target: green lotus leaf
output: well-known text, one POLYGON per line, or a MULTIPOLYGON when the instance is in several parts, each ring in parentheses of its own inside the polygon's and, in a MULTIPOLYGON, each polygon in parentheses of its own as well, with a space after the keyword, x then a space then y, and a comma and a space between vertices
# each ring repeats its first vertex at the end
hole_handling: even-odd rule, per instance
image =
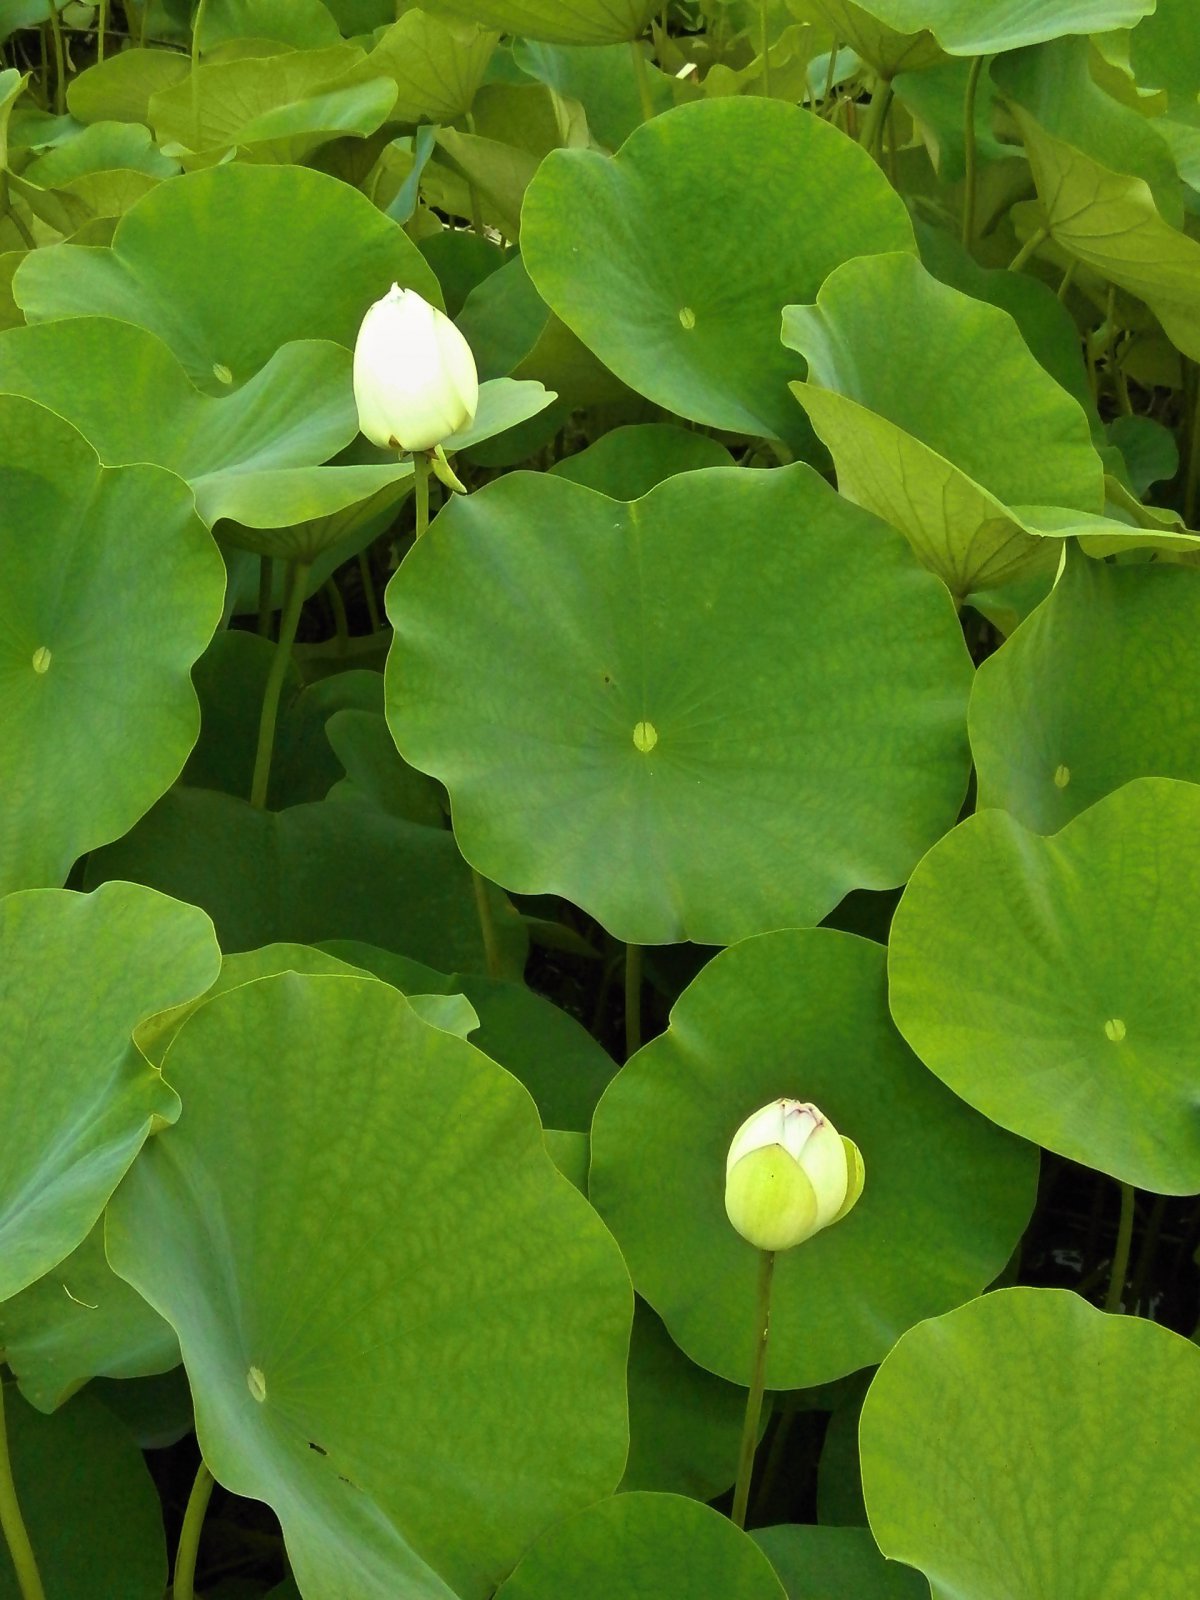
POLYGON ((101 121, 85 127, 73 138, 46 151, 22 170, 22 178, 43 188, 56 188, 85 175, 124 170, 137 172, 153 178, 163 178, 179 174, 179 163, 163 155, 154 142, 149 130, 138 125, 114 121, 101 121))
POLYGON ((285 975, 248 983, 208 1002, 184 1023, 163 1065, 188 1110, 133 1169, 108 1210, 106 1240, 111 1263, 177 1330, 196 1403, 197 1436, 213 1474, 233 1492, 268 1501, 280 1517, 298 1582, 308 1600, 454 1594, 482 1599, 545 1526, 615 1487, 626 1451, 625 1364, 632 1300, 620 1253, 585 1201, 550 1163, 532 1102, 514 1079, 468 1044, 421 1021, 400 994, 374 979, 285 975))
POLYGON ((502 32, 551 43, 570 45, 597 45, 636 39, 644 30, 657 7, 657 0, 571 0, 565 4, 560 0, 438 0, 437 9, 475 21, 502 32))
POLYGON ((1168 223, 1157 206, 1151 189, 1144 179, 1113 170, 1067 141, 1055 137, 1016 104, 1012 109, 1025 145, 1050 239, 1069 255, 1148 304, 1175 345, 1194 360, 1200 358, 1200 243, 1168 223))
POLYGON ((203 912, 131 884, 113 884, 88 897, 63 890, 19 891, 0 900, 0 1004, 7 1023, 0 1033, 0 1119, 6 1131, 6 1157, 0 1173, 0 1302, 6 1301, 61 1262, 85 1240, 115 1187, 151 1132, 178 1116, 178 1099, 131 1044, 134 1027, 150 1014, 201 992, 214 978, 220 960, 211 924, 203 912))
POLYGON ((1192 1042, 1200 1008, 1184 957, 1200 920, 1200 867, 1176 845, 1200 825, 1200 786, 1165 778, 1142 778, 1108 794, 1049 839, 1028 832, 1016 819, 996 810, 978 812, 940 841, 916 869, 893 920, 889 959, 891 1008, 898 1027, 925 1064, 960 1097, 992 1120, 1069 1158, 1162 1194, 1191 1194, 1200 1190, 1200 1072, 1192 1042))
POLYGON ((617 1069, 611 1057, 573 1017, 523 984, 485 977, 477 973, 442 974, 402 956, 354 941, 327 940, 324 948, 356 967, 366 971, 410 995, 463 995, 475 1010, 479 1026, 471 1042, 520 1080, 534 1099, 545 1127, 561 1131, 587 1131, 598 1099, 617 1069))
POLYGON ((617 500, 639 500, 665 479, 686 471, 734 465, 727 448, 709 436, 670 424, 644 424, 615 428, 583 450, 556 463, 550 470, 553 475, 563 477, 617 500))
POLYGON ((198 44, 203 53, 212 51, 227 41, 244 40, 269 41, 287 45, 297 52, 339 44, 341 37, 337 24, 322 0, 222 0, 219 5, 209 8, 197 19, 199 26, 198 44))
POLYGON ((787 1592, 788 1600, 823 1600, 831 1594, 853 1596, 855 1600, 929 1600, 929 1584, 918 1571, 883 1557, 867 1529, 790 1524, 756 1529, 751 1536, 770 1559, 787 1592))
MULTIPOLYGON (((89 884, 117 878, 146 883, 209 911, 225 951, 247 950, 278 942, 312 944, 331 939, 351 939, 397 951, 444 971, 486 969, 471 874, 448 831, 408 824, 367 803, 344 800, 293 805, 280 812, 260 811, 241 800, 218 792, 177 786, 123 840, 93 855, 88 866, 89 884)), ((506 971, 522 967, 527 938, 502 895, 491 892, 506 971)))
POLYGON ((220 620, 225 571, 211 537, 195 515, 191 493, 179 478, 153 465, 104 468, 89 444, 64 419, 26 399, 0 394, 0 721, 0 890, 61 884, 78 855, 123 834, 176 779, 198 734, 198 706, 189 674, 220 620))
MULTIPOLYGON (((167 1560, 160 1504, 155 1485, 140 1451, 121 1423, 98 1399, 83 1394, 55 1416, 41 1416, 17 1396, 4 1396, 16 1492, 47 1594, 54 1597, 121 1596, 121 1600, 161 1600, 167 1578, 167 1560)), ((0 1568, 0 1600, 22 1600, 22 1592, 6 1553, 0 1568)))
POLYGON ((897 30, 911 34, 927 28, 949 54, 984 55, 1017 49, 1067 35, 1103 32, 1133 26, 1154 9, 1155 0, 1002 0, 989 0, 982 6, 978 0, 858 0, 862 9, 897 30))
POLYGON ((869 0, 789 0, 789 8, 824 25, 842 48, 850 48, 882 78, 889 80, 902 73, 920 73, 944 59, 943 51, 924 24, 909 32, 900 31, 881 20, 882 8, 873 6, 869 0))
POLYGON ((1200 573, 1187 567, 1159 564, 1114 565, 1088 560, 1068 550, 1065 569, 1051 594, 977 673, 969 713, 970 736, 977 770, 979 807, 1000 807, 1033 831, 1050 835, 1106 794, 1134 778, 1157 775, 1200 783, 1200 757, 1193 734, 1191 685, 1200 673, 1200 573))
POLYGON ((802 375, 801 363, 779 344, 779 310, 786 303, 812 299, 829 271, 858 254, 916 248, 906 208, 867 153, 828 124, 799 107, 754 96, 707 101, 680 107, 637 129, 614 159, 586 150, 551 152, 526 194, 521 236, 525 264, 538 291, 554 311, 619 378, 663 407, 711 426, 803 444, 812 438, 789 398, 787 381, 802 375), (580 240, 602 235, 604 251, 584 253, 580 240))
POLYGON ((704 1505, 678 1495, 634 1492, 604 1500, 545 1534, 496 1593, 499 1600, 606 1600, 613 1596, 670 1596, 673 1600, 785 1600, 783 1590, 768 1560, 748 1537, 723 1516, 704 1505))
POLYGON ((783 341, 808 358, 809 381, 791 386, 835 460, 840 492, 904 532, 923 564, 939 575, 960 603, 972 590, 1002 584, 1057 559, 1058 552, 1029 530, 1013 506, 1050 503, 1098 515, 1104 508, 1103 464, 1092 443, 1087 417, 1077 401, 1055 382, 1030 352, 1010 314, 940 282, 909 254, 863 256, 834 270, 821 288, 815 305, 785 307, 783 341), (890 307, 887 319, 878 316, 881 303, 890 307))
POLYGON ((149 124, 149 102, 154 95, 186 78, 190 72, 187 56, 159 49, 132 48, 108 56, 104 62, 88 67, 67 84, 67 105, 73 119, 85 124, 109 121, 149 124))
MULTIPOLYGON (((645 119, 637 76, 631 69, 630 48, 624 44, 598 45, 583 50, 525 39, 513 41, 513 59, 522 70, 568 100, 578 101, 585 109, 590 134, 598 144, 614 152, 645 119)), ((678 83, 648 60, 644 64, 652 104, 657 114, 672 108, 678 83)))
POLYGON ((497 43, 496 33, 456 18, 446 18, 421 10, 408 10, 383 33, 363 64, 346 73, 346 82, 364 81, 384 75, 396 85, 397 95, 391 113, 393 121, 449 124, 464 116, 473 105, 497 43))
MULTIPOLYGON (((433 827, 443 827, 445 820, 444 799, 439 785, 406 764, 397 752, 382 713, 350 708, 337 711, 326 722, 327 741, 347 775, 328 789, 329 798, 364 799, 402 820, 433 827)), ((243 784, 234 792, 246 792, 243 784)))
POLYGON ((1173 1332, 1134 1316, 1106 1316, 1072 1293, 1010 1287, 912 1329, 888 1356, 870 1388, 861 1424, 864 1485, 872 1529, 884 1552, 927 1573, 935 1599, 1009 1600, 1013 1596, 1053 1595, 1056 1600, 1127 1600, 1150 1592, 1167 1600, 1187 1600, 1193 1593, 1197 1547, 1193 1506, 1200 1491, 1200 1460, 1188 1430, 1164 1426, 1164 1417, 1194 1414, 1200 1406, 1200 1350, 1173 1332))
POLYGON ((110 248, 65 245, 32 253, 16 272, 13 294, 30 322, 86 315, 108 315, 147 328, 168 344, 198 387, 211 394, 225 394, 250 379, 282 345, 297 339, 328 339, 352 348, 364 311, 394 281, 441 305, 437 280, 407 236, 351 187, 322 173, 297 167, 262 168, 233 164, 185 175, 154 190, 120 220, 110 248))
POLYGON ((680 474, 628 506, 549 475, 512 474, 447 507, 390 581, 386 602, 395 633, 386 674, 387 720, 403 757, 449 789, 459 847, 480 872, 514 892, 564 894, 620 938, 640 943, 727 943, 766 928, 817 922, 852 888, 896 886, 956 815, 963 792, 962 702, 970 672, 945 590, 917 567, 900 540, 835 494, 805 465, 768 472, 718 469, 680 474))
MULTIPOLYGON (((672 1340, 657 1315, 639 1298, 636 1303, 629 1359, 630 1450, 621 1492, 641 1490, 680 1494, 701 1501, 710 1500, 731 1487, 735 1478, 745 1405, 745 1391, 718 1378, 689 1360, 672 1340)), ((769 1409, 764 1408, 763 1429, 769 1420, 769 1409)))
POLYGON ((0 1306, 0 1346, 26 1400, 45 1413, 53 1412, 96 1375, 127 1379, 166 1372, 180 1364, 178 1341, 170 1326, 108 1266, 103 1244, 102 1217, 79 1246, 43 1277, 0 1306))
POLYGON ((1028 1221, 1036 1191, 1037 1153, 970 1111, 915 1060, 888 1018, 884 947, 853 935, 817 928, 768 933, 717 954, 675 1003, 668 1030, 636 1053, 609 1086, 593 1118, 589 1196, 619 1240, 637 1289, 663 1319, 672 1338, 693 1361, 735 1383, 748 1384, 757 1338, 754 1310, 758 1252, 734 1231, 724 1211, 725 1163, 731 1137, 748 1114, 777 1097, 813 1100, 862 1151, 867 1174, 863 1196, 848 1217, 776 1260, 766 1376, 767 1389, 800 1388, 831 1381, 881 1359, 903 1330, 980 1292, 1004 1266, 1028 1221))
POLYGON ((1170 92, 1173 104, 1177 96, 1182 106, 1194 106, 1200 89, 1200 35, 1195 26, 1196 19, 1188 0, 1159 0, 1153 13, 1139 22, 1129 38, 1130 64, 1139 84, 1145 88, 1164 88, 1170 92))
POLYGON ((277 55, 208 62, 197 67, 184 79, 156 93, 149 103, 149 119, 159 145, 191 166, 216 164, 234 150, 254 160, 301 162, 328 139, 349 132, 363 138, 381 126, 395 104, 396 88, 391 79, 377 73, 363 82, 341 82, 367 59, 363 51, 340 40, 334 47, 314 50, 293 50, 277 55))

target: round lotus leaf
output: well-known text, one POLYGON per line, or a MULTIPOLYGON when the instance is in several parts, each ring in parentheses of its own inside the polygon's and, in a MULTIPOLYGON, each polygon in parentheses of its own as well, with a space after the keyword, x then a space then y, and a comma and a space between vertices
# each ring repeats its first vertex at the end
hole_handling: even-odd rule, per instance
POLYGON ((913 1568, 885 1559, 866 1528, 786 1524, 754 1530, 752 1537, 772 1562, 790 1600, 878 1600, 929 1600, 929 1583, 913 1568))
POLYGON ((785 1600, 784 1591, 767 1558, 731 1521, 703 1504, 672 1494, 633 1492, 603 1501, 545 1534, 498 1591, 496 1600, 589 1600, 655 1600, 667 1596, 679 1600, 785 1600))
POLYGON ((674 425, 652 423, 615 428, 583 450, 559 461, 550 470, 552 474, 571 480, 618 500, 637 500, 650 492, 658 483, 682 472, 734 464, 728 450, 718 441, 705 434, 674 425))
POLYGON ((1002 0, 919 0, 856 0, 862 9, 895 30, 912 33, 927 28, 948 53, 974 56, 1012 50, 1067 35, 1109 31, 1131 27, 1154 9, 1155 0, 1002 0))
POLYGON ((834 493, 811 469, 801 464, 773 471, 717 469, 680 474, 628 506, 550 475, 512 474, 448 506, 391 579, 386 599, 395 634, 385 678, 389 727, 405 760, 446 784, 461 850, 482 873, 514 892, 564 894, 628 942, 725 944, 768 928, 816 923, 853 888, 897 886, 957 815, 964 788, 963 702, 971 673, 950 599, 893 534, 834 493))
POLYGON ((1200 752, 1195 735, 1192 684, 1200 679, 1200 572, 1177 564, 1112 565, 1089 559, 1068 548, 1065 569, 1052 593, 977 672, 969 712, 970 737, 977 770, 979 806, 1002 808, 1033 831, 1051 834, 1106 794, 1138 776, 1162 776, 1200 782, 1200 752))
MULTIPOLYGON (((167 1577, 166 1549, 159 1496, 141 1453, 121 1422, 98 1399, 82 1394, 55 1416, 40 1416, 13 1392, 5 1392, 4 1407, 17 1497, 47 1594, 55 1600, 89 1596, 120 1596, 122 1600, 161 1600, 167 1577)), ((0 1600, 22 1600, 22 1592, 5 1549, 0 1552, 0 1600)))
POLYGON ((831 272, 812 305, 784 308, 783 342, 805 354, 810 378, 792 388, 834 458, 840 492, 903 531, 924 564, 937 573, 960 600, 974 588, 1001 584, 1057 559, 1057 549, 1027 530, 1018 508, 1053 504, 1099 515, 1104 509, 1103 463, 1093 446, 1085 411, 1034 358, 1010 314, 937 280, 910 254, 860 256, 831 272), (880 304, 890 306, 889 318, 879 318, 880 304))
POLYGON ((5 1158, 0 1167, 0 1302, 6 1301, 67 1257, 88 1235, 111 1193, 149 1134, 178 1115, 178 1101, 132 1044, 133 1030, 145 1017, 204 991, 216 975, 220 959, 211 924, 203 912, 131 884, 111 884, 88 896, 60 890, 25 890, 0 899, 0 1010, 6 1022, 0 1033, 0 1123, 5 1129, 5 1158))
POLYGON ((908 1332, 884 1362, 868 1393, 861 1425, 864 1488, 873 1534, 886 1554, 925 1571, 935 1599, 1124 1600, 1191 1600, 1200 1563, 1200 1539, 1194 1510, 1200 1491, 1200 1461, 1192 1428, 1172 1421, 1200 1415, 1200 1349, 1176 1334, 1141 1318, 1105 1315, 1068 1291, 1013 1288, 995 1292, 908 1332))
POLYGON ((847 1217, 776 1260, 766 1387, 800 1388, 828 1382, 881 1359, 903 1330, 980 1292, 1002 1269, 1028 1222, 1036 1191, 1037 1153, 970 1111, 913 1058, 888 1017, 883 947, 827 928, 769 933, 717 954, 675 1003, 668 1030, 635 1055, 606 1090, 593 1119, 589 1196, 622 1245, 636 1288, 661 1316, 674 1340, 692 1360, 735 1383, 748 1384, 756 1341, 755 1292, 759 1253, 732 1229, 724 1209, 725 1161, 733 1134, 748 1114, 778 1097, 814 1101, 861 1150, 867 1173, 862 1197, 847 1217))
POLYGON ((526 38, 567 45, 597 45, 636 39, 644 30, 658 7, 658 0, 571 0, 565 4, 560 0, 440 0, 439 9, 482 23, 491 28, 526 38))
POLYGON ((521 231, 523 259, 543 300, 619 378, 655 402, 685 417, 724 429, 811 444, 811 436, 788 391, 788 382, 803 375, 803 363, 779 343, 779 309, 792 302, 812 300, 828 272, 853 256, 876 251, 916 250, 905 204, 864 149, 803 108, 759 97, 728 97, 681 106, 639 127, 613 159, 584 149, 556 150, 546 157, 526 194, 521 231), (603 251, 585 251, 580 240, 603 237, 603 251))
MULTIPOLYGON (((700 1501, 708 1501, 734 1485, 746 1397, 743 1389, 725 1382, 688 1359, 671 1338, 659 1317, 639 1298, 636 1305, 628 1368, 630 1424, 630 1450, 621 1490, 652 1490, 686 1495, 700 1501)), ((770 1407, 764 1407, 759 1437, 770 1419, 770 1407)))
POLYGON ((225 570, 210 535, 195 515, 191 493, 177 476, 151 465, 104 469, 90 445, 64 419, 26 399, 0 394, 0 784, 0 891, 63 883, 77 856, 126 832, 175 781, 197 736, 200 716, 189 674, 220 622, 225 570))
POLYGON ((82 1244, 43 1277, 0 1305, 0 1346, 25 1398, 42 1412, 52 1412, 94 1376, 127 1379, 166 1372, 180 1364, 179 1344, 171 1327, 108 1266, 103 1244, 103 1221, 101 1217, 82 1244))
POLYGON ((299 1585, 308 1600, 394 1600, 395 1594, 483 1600, 547 1524, 613 1490, 623 1469, 627 1442, 625 1364, 632 1308, 628 1277, 616 1246, 585 1200, 550 1162, 532 1100, 513 1078, 467 1043, 420 1020, 403 996, 373 978, 282 975, 244 984, 202 1005, 180 1029, 162 1069, 187 1106, 182 1119, 143 1154, 107 1211, 109 1261, 177 1330, 195 1402, 198 1440, 214 1475, 233 1492, 267 1501, 279 1515, 299 1585))
POLYGON ((437 279, 405 233, 348 184, 305 167, 234 164, 182 176, 157 187, 121 218, 109 248, 67 245, 29 254, 14 278, 13 292, 29 323, 83 315, 107 315, 150 329, 170 347, 196 385, 211 394, 223 394, 251 378, 283 344, 299 339, 329 340, 352 347, 365 309, 395 282, 441 305, 437 279))
POLYGON ((1143 778, 1107 795, 1048 839, 1029 832, 1014 818, 996 809, 975 814, 940 841, 915 871, 893 918, 889 962, 891 1008, 898 1027, 923 1062, 961 1098, 999 1124, 1062 1155, 1154 1192, 1189 1195, 1200 1191, 1200 997, 1191 981, 1189 956, 1200 926, 1200 865, 1185 846, 1200 826, 1200 786, 1161 778, 1143 778))

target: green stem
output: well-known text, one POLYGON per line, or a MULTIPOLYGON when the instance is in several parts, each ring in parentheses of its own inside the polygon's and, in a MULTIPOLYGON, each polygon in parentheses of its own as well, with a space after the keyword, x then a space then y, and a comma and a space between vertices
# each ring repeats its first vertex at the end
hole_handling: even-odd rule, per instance
POLYGON ((62 30, 58 9, 58 0, 50 0, 49 9, 49 18, 55 57, 55 108, 58 115, 64 115, 66 110, 66 55, 62 30))
POLYGON ((840 45, 836 38, 831 41, 831 46, 823 95, 821 105, 821 113, 824 117, 832 95, 838 54, 840 49, 840 45))
POLYGON ((770 66, 769 61, 768 0, 759 0, 760 22, 760 35, 762 66, 762 93, 769 98, 771 94, 770 66))
POLYGON ((472 880, 484 951, 487 975, 491 978, 499 978, 502 974, 498 939, 486 880, 472 867, 472 880))
POLYGON ((343 598, 335 581, 330 577, 324 586, 331 605, 337 642, 343 655, 349 643, 349 623, 343 598))
POLYGON ((890 79, 881 83, 877 82, 864 120, 859 141, 863 148, 878 160, 880 155, 883 125, 893 96, 893 87, 890 79))
POLYGON ((25 243, 27 249, 32 250, 36 248, 35 240, 12 204, 9 189, 9 173, 5 170, 0 170, 0 218, 8 216, 17 232, 25 243))
POLYGON ((633 56, 635 77, 637 84, 643 122, 651 121, 655 114, 646 60, 639 41, 635 39, 629 43, 633 56))
POLYGON ((214 1479, 202 1459, 196 1475, 187 1505, 178 1545, 173 1576, 172 1600, 194 1600, 194 1583, 199 1544, 205 1516, 214 1486, 214 1479))
POLYGON ((642 1041, 641 996, 643 971, 643 955, 641 945, 627 943, 626 950, 624 993, 625 1039, 626 1055, 627 1059, 640 1049, 642 1041))
POLYGON ((269 638, 271 633, 272 605, 274 570, 272 557, 260 554, 257 633, 262 637, 269 638))
MULTIPOLYGON (((191 102, 193 133, 193 148, 199 148, 200 140, 200 127, 199 118, 201 97, 199 83, 200 47, 201 32, 204 22, 207 0, 198 0, 193 22, 193 31, 191 43, 191 102)), ((149 9, 149 0, 145 0, 143 19, 143 28, 145 14, 149 9)))
POLYGON ((1065 270, 1057 292, 1057 297, 1060 302, 1065 302, 1069 290, 1073 281, 1078 265, 1078 259, 1072 259, 1065 270))
POLYGON ((1136 1267, 1133 1276, 1130 1292, 1130 1306, 1135 1313, 1146 1292, 1157 1249, 1166 1210, 1167 1197, 1160 1195, 1155 1198, 1148 1223, 1143 1236, 1136 1267))
POLYGON ((1131 1185, 1123 1183, 1119 1186, 1121 1190, 1121 1206, 1117 1237, 1105 1306, 1105 1312, 1115 1313, 1121 1309, 1128 1269, 1133 1229, 1135 1206, 1135 1192, 1131 1185))
POLYGON ((101 63, 105 60, 106 46, 106 38, 108 27, 108 20, 109 0, 99 0, 97 24, 97 64, 101 63))
POLYGON ((147 39, 150 4, 150 0, 141 0, 141 5, 138 34, 138 48, 145 48, 147 39))
POLYGON ((1184 524, 1189 528, 1194 527, 1200 483, 1200 366, 1188 362, 1187 369, 1190 374, 1191 422, 1188 449, 1184 501, 1184 524))
POLYGON ((965 159, 964 202, 962 225, 962 244, 969 250, 973 242, 976 223, 977 195, 977 146, 975 117, 977 94, 984 59, 981 54, 972 60, 967 81, 964 104, 964 155, 965 159))
POLYGON ((756 1299, 756 1340, 750 1386, 747 1399, 731 1518, 737 1528, 744 1528, 758 1435, 765 1383, 766 1361, 769 1338, 771 1290, 775 1258, 775 1252, 763 1251, 760 1255, 756 1299))
POLYGON ((381 631, 382 626, 369 559, 366 551, 359 551, 357 561, 372 633, 377 633, 381 631))
POLYGON ((1009 264, 1008 271, 1019 272, 1028 261, 1046 240, 1049 236, 1049 230, 1045 227, 1039 227, 1030 237, 1020 249, 1017 254, 1009 264))
POLYGON ((289 562, 286 598, 279 628, 279 635, 264 694, 250 800, 254 807, 263 810, 266 806, 278 708, 305 595, 310 567, 308 562, 289 562))
POLYGON ((427 454, 419 451, 413 454, 415 498, 415 528, 416 538, 420 539, 429 527, 430 463, 427 454))
POLYGON ((0 1378, 0 1523, 13 1563, 22 1600, 45 1600, 45 1594, 34 1553, 20 1509, 10 1459, 5 1421, 3 1380, 0 1378))
MULTIPOLYGON (((477 186, 468 178, 468 186, 469 202, 471 209, 473 230, 480 239, 485 237, 481 200, 477 186)), ((475 120, 472 113, 469 109, 464 118, 468 132, 474 136, 476 130, 475 120)))

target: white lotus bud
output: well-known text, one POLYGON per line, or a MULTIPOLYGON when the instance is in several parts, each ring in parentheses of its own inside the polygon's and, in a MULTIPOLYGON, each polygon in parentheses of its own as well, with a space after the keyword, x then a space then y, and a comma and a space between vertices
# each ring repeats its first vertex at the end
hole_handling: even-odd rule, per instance
POLYGON ((368 309, 358 333, 353 359, 353 383, 361 433, 380 448, 411 452, 431 450, 474 420, 480 389, 471 347, 452 321, 414 291, 395 286, 368 309))
POLYGON ((864 1179, 863 1161, 855 1144, 839 1134, 815 1105, 781 1098, 748 1117, 734 1136, 727 1159, 725 1203, 729 1220, 744 1238, 761 1250, 776 1252, 794 1247, 845 1216, 861 1196, 864 1179))

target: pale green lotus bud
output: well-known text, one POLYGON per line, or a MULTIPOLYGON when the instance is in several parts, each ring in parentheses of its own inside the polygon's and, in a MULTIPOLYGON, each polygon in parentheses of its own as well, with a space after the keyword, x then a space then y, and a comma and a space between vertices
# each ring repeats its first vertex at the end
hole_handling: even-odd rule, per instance
POLYGON ((474 420, 480 389, 471 347, 452 321, 414 291, 393 286, 389 293, 369 308, 358 332, 353 361, 353 384, 361 432, 380 448, 411 452, 431 450, 474 420))
POLYGON ((793 1248, 846 1215, 861 1195, 864 1179, 863 1159, 854 1143, 840 1135, 815 1105, 781 1098, 748 1117, 734 1136, 727 1159, 725 1203, 729 1220, 744 1238, 761 1250, 776 1252, 793 1248))

